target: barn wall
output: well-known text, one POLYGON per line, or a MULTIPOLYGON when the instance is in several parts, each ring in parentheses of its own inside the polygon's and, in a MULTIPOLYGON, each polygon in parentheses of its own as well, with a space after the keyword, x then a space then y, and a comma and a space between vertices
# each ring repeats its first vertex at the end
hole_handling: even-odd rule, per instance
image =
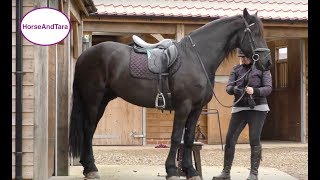
MULTIPOLYGON (((29 179, 33 178, 33 162, 34 150, 33 146, 34 138, 33 130, 34 124, 34 51, 34 47, 32 43, 23 38, 23 56, 23 72, 25 73, 23 77, 23 82, 22 109, 23 113, 22 132, 22 152, 23 150, 22 159, 22 175, 24 179, 29 179)), ((16 115, 15 111, 16 89, 15 75, 16 69, 16 1, 14 0, 12 2, 12 177, 15 177, 15 135, 16 115)), ((23 16, 27 12, 33 9, 33 0, 23 0, 23 16)))
MULTIPOLYGON (((161 143, 166 144, 170 144, 171 140, 171 135, 173 127, 174 112, 172 110, 171 115, 169 111, 163 111, 163 114, 160 110, 153 108, 147 108, 146 115, 146 132, 147 144, 159 144, 161 143)), ((207 134, 207 119, 205 115, 201 115, 199 119, 200 121, 200 126, 202 130, 203 133, 207 134)), ((206 139, 199 138, 199 141, 206 143, 206 139)))

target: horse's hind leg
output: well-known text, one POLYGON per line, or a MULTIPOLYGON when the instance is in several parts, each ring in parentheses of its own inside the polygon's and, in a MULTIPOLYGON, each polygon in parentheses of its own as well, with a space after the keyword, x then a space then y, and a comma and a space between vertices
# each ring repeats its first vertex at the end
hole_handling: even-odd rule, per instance
POLYGON ((182 159, 182 168, 183 170, 186 174, 188 180, 199 180, 201 179, 196 171, 193 166, 192 159, 192 148, 194 140, 195 134, 195 130, 197 122, 198 119, 201 113, 201 108, 200 110, 196 110, 192 111, 191 112, 188 117, 186 124, 184 139, 184 151, 182 159))
POLYGON ((100 93, 94 94, 95 98, 95 100, 92 99, 89 104, 86 104, 88 117, 88 121, 85 121, 84 130, 84 140, 80 158, 80 162, 84 168, 83 172, 84 176, 88 179, 96 179, 100 178, 99 176, 97 167, 96 167, 94 158, 93 154, 92 143, 93 135, 96 129, 98 123, 101 118, 108 103, 109 102, 116 97, 112 92, 108 92, 108 90, 104 93, 106 94, 100 93))
POLYGON ((186 101, 177 106, 180 108, 175 109, 174 120, 173 129, 171 139, 171 144, 169 153, 166 161, 165 164, 167 175, 167 180, 180 180, 179 175, 177 171, 176 163, 175 162, 177 151, 178 148, 181 142, 183 131, 189 112, 190 114, 191 107, 191 103, 188 101, 186 101))

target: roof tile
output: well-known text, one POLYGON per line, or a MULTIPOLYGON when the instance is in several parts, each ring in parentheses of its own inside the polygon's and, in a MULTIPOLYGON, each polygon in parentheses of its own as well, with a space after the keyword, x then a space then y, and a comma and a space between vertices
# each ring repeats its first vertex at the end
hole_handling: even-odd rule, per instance
POLYGON ((92 0, 98 10, 96 14, 101 15, 111 15, 144 16, 176 17, 210 17, 214 18, 231 16, 241 14, 243 9, 246 8, 251 12, 258 12, 259 17, 263 19, 282 20, 308 20, 308 0, 156 0, 120 0, 116 1, 112 0, 92 0))

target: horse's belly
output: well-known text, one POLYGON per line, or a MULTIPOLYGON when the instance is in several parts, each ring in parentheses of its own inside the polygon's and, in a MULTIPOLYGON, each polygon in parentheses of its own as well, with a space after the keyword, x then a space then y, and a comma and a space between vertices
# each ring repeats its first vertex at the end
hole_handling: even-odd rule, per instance
POLYGON ((157 94, 155 81, 141 79, 129 78, 126 80, 120 80, 112 84, 111 88, 117 95, 119 97, 132 104, 143 107, 147 107, 151 108, 155 106, 155 98, 157 94))

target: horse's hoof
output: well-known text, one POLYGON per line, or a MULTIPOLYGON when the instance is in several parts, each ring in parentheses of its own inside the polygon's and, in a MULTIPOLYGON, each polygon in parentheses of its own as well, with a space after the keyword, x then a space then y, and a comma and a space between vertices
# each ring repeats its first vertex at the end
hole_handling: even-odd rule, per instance
POLYGON ((93 171, 91 172, 90 172, 85 175, 85 179, 100 179, 100 177, 98 171, 93 171))
POLYGON ((187 178, 187 180, 203 180, 199 177, 201 176, 194 176, 190 178, 187 178))
POLYGON ((180 177, 178 176, 169 176, 171 177, 166 177, 166 180, 180 180, 180 177))

